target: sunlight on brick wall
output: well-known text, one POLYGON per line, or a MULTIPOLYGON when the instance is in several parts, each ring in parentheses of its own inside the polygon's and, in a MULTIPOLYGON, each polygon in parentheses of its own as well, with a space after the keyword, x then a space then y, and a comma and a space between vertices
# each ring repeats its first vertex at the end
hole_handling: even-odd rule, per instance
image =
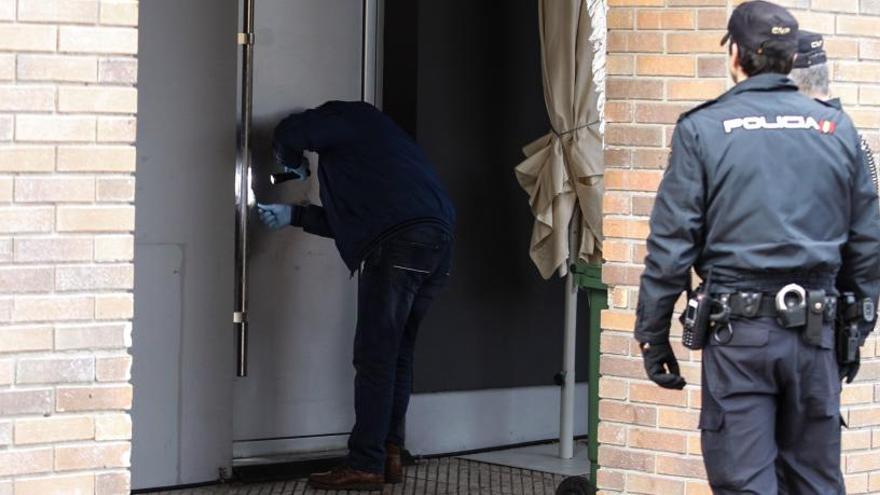
POLYGON ((129 494, 131 421, 128 412, 132 399, 129 347, 132 316, 135 140, 138 5, 136 0, 0 0, 0 494, 129 494))
MULTIPOLYGON (((681 330, 676 321, 673 327, 674 346, 690 386, 684 391, 665 391, 647 381, 632 333, 639 278, 644 257, 649 213, 668 158, 668 144, 679 113, 720 94, 729 87, 725 49, 719 46, 731 9, 742 2, 724 0, 609 0, 608 81, 605 219, 605 281, 610 287, 610 309, 603 314, 600 402, 600 462, 599 485, 603 493, 710 494, 705 482, 697 426, 700 404, 700 355, 680 346, 681 330)), ((825 33, 832 67, 833 89, 876 151, 880 145, 880 0, 790 0, 778 2, 791 8, 805 28, 825 33)), ((844 415, 852 427, 843 434, 844 455, 843 466, 849 493, 880 493, 880 352, 875 335, 863 350, 864 361, 858 382, 844 387, 844 415)))

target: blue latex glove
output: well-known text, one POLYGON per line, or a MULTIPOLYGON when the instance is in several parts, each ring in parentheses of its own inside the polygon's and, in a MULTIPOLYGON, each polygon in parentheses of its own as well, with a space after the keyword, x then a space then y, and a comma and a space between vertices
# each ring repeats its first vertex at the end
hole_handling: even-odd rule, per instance
POLYGON ((307 159, 303 157, 299 165, 295 167, 288 165, 284 165, 283 168, 285 173, 293 173, 298 174, 299 178, 295 180, 304 181, 311 175, 309 163, 307 159))
POLYGON ((257 212, 260 219, 266 226, 272 230, 278 230, 291 225, 293 209, 291 205, 281 204, 257 204, 257 212))

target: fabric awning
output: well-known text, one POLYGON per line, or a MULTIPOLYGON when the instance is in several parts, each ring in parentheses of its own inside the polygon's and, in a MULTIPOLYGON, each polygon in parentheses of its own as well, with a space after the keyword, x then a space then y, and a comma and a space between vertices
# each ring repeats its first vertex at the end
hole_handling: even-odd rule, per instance
POLYGON ((538 0, 545 101, 552 129, 549 133, 524 147, 526 160, 516 167, 517 180, 529 196, 531 208, 535 218, 529 254, 542 276, 548 280, 556 271, 563 277, 568 273, 567 259, 574 258, 569 251, 569 224, 576 209, 579 205, 581 223, 577 258, 589 262, 601 262, 602 236, 602 199, 604 190, 603 125, 605 65, 605 0, 538 0))

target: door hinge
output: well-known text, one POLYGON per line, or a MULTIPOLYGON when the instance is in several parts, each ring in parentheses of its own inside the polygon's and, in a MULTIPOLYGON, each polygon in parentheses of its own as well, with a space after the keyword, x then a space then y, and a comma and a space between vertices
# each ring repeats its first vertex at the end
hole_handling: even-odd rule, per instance
POLYGON ((245 32, 243 33, 238 33, 237 37, 237 41, 239 45, 254 45, 255 41, 255 33, 251 32, 245 32))

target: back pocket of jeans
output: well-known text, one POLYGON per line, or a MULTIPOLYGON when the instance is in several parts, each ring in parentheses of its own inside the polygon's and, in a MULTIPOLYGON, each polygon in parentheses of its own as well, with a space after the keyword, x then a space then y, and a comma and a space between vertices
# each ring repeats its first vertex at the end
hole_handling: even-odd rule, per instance
POLYGON ((440 251, 440 246, 436 245, 405 240, 398 240, 396 239, 389 242, 390 258, 389 257, 391 267, 395 270, 408 273, 428 275, 434 272, 440 251))

